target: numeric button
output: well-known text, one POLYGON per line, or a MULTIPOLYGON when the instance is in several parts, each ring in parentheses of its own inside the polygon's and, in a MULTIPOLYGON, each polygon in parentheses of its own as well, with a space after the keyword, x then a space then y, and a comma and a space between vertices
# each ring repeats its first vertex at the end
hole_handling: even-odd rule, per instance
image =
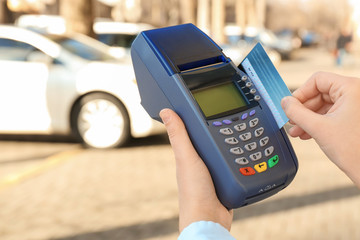
POLYGON ((231 138, 226 138, 225 141, 227 144, 234 145, 240 142, 234 137, 229 137, 231 138))
POLYGON ((267 136, 261 139, 260 140, 259 142, 261 147, 265 146, 265 144, 266 146, 269 141, 269 137, 267 136))
POLYGON ((245 130, 246 128, 246 123, 241 123, 234 126, 234 127, 236 131, 240 132, 245 130))
POLYGON ((229 135, 233 134, 233 131, 229 128, 222 128, 218 131, 222 134, 225 135, 229 135))
POLYGON ((245 149, 248 151, 252 151, 256 149, 257 147, 257 143, 256 142, 252 142, 250 143, 245 145, 245 149))
POLYGON ((248 133, 244 133, 240 135, 239 134, 239 138, 243 141, 249 141, 247 140, 251 139, 251 132, 246 132, 248 133))
POLYGON ((265 128, 261 127, 257 129, 256 129, 254 133, 255 133, 255 137, 259 137, 263 134, 264 130, 264 129, 265 128))
POLYGON ((262 157, 262 153, 261 152, 257 152, 255 153, 250 155, 250 159, 253 161, 256 161, 261 159, 262 157))
POLYGON ((267 148, 266 148, 264 152, 265 154, 265 156, 269 156, 274 152, 274 148, 275 147, 271 146, 267 148))
POLYGON ((259 119, 257 118, 255 118, 249 121, 249 126, 252 128, 256 126, 259 122, 259 119))
POLYGON ((244 157, 240 157, 242 158, 236 158, 235 161, 237 164, 244 165, 246 165, 250 162, 244 157))
POLYGON ((243 149, 242 149, 239 147, 234 147, 236 148, 232 148, 231 147, 230 152, 235 155, 240 155, 244 152, 243 149))

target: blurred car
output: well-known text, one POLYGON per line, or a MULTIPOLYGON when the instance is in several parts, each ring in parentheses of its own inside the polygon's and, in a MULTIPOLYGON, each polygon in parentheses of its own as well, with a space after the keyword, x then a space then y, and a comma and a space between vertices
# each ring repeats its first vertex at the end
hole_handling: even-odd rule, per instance
POLYGON ((291 42, 293 49, 298 49, 301 47, 302 43, 302 41, 299 35, 295 30, 287 28, 285 28, 275 33, 278 38, 287 41, 291 42))
MULTIPOLYGON (((130 55, 130 50, 132 42, 141 31, 152 29, 154 27, 148 24, 140 23, 131 23, 117 22, 110 19, 102 18, 96 18, 93 25, 93 29, 97 39, 110 47, 110 54, 117 58, 131 62, 130 55)), ((51 34, 64 34, 66 31, 66 21, 62 16, 54 15, 25 14, 16 19, 15 25, 25 28, 32 29, 36 31, 45 32, 51 34)))
MULTIPOLYGON (((248 42, 243 39, 242 30, 239 26, 231 25, 227 25, 224 29, 228 44, 222 44, 221 47, 226 56, 230 57, 235 65, 239 65, 241 62, 257 43, 256 41, 248 42)), ((266 46, 263 46, 272 62, 276 67, 280 65, 281 59, 281 55, 276 51, 266 46)))
POLYGON ((316 32, 304 29, 302 29, 299 34, 301 38, 302 44, 301 46, 304 47, 314 47, 319 45, 321 41, 321 39, 320 34, 316 33, 316 32))
MULTIPOLYGON (((256 44, 249 44, 243 41, 241 41, 236 44, 224 44, 220 46, 222 49, 225 55, 231 59, 237 67, 240 64, 252 49, 255 45, 256 44)), ((279 66, 281 62, 281 57, 279 53, 273 50, 266 47, 264 47, 265 50, 275 67, 279 66)))
POLYGON ((45 32, 51 34, 64 34, 66 31, 66 22, 65 20, 62 16, 54 15, 32 14, 23 14, 16 19, 15 24, 17 26, 36 30, 37 31, 45 32))
POLYGON ((131 45, 134 40, 138 34, 142 31, 153 29, 154 27, 148 24, 140 23, 130 23, 116 22, 108 20, 97 19, 94 23, 93 28, 98 40, 107 45, 111 47, 110 50, 112 55, 118 58, 130 57, 130 51, 131 45))
POLYGON ((74 134, 88 146, 96 148, 108 148, 122 146, 132 137, 144 137, 163 132, 164 128, 161 124, 151 119, 141 105, 132 65, 118 62, 108 53, 109 48, 96 40, 77 34, 69 36, 61 35, 43 35, 18 27, 0 25, 0 109, 1 113, 0 124, 0 133, 35 134, 74 134))
POLYGON ((242 37, 247 43, 259 42, 264 46, 272 49, 277 51, 281 56, 282 59, 291 59, 291 55, 294 50, 293 44, 291 40, 283 38, 279 38, 271 31, 267 29, 262 29, 250 27, 248 27, 242 37))

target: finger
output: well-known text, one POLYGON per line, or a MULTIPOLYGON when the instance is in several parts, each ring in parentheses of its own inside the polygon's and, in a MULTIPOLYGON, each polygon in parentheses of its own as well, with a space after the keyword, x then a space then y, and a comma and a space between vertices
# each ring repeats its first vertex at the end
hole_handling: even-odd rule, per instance
POLYGON ((188 135, 185 126, 182 121, 180 117, 173 111, 169 109, 165 109, 160 112, 160 116, 166 127, 171 145, 175 156, 176 162, 176 169, 178 181, 179 191, 186 194, 182 195, 192 196, 194 191, 201 192, 193 186, 195 181, 199 185, 206 186, 206 193, 215 196, 215 192, 209 172, 205 164, 199 156, 194 148, 188 135))
POLYGON ((317 72, 311 76, 307 82, 293 93, 293 96, 297 98, 302 103, 306 102, 307 100, 311 99, 320 94, 329 94, 331 89, 332 88, 334 83, 336 83, 339 77, 340 76, 335 74, 326 72, 317 72))
POLYGON ((164 109, 160 112, 160 116, 166 127, 171 145, 175 156, 176 162, 176 169, 178 181, 179 191, 191 192, 193 188, 192 186, 194 182, 201 183, 207 186, 206 189, 211 189, 211 186, 208 186, 209 183, 213 184, 212 183, 210 175, 204 163, 197 153, 192 144, 188 135, 185 127, 180 117, 173 111, 169 109, 164 109))
POLYGON ((327 100, 324 100, 324 95, 320 95, 320 94, 316 96, 301 103, 305 106, 305 107, 315 112, 316 112, 326 104, 330 104, 325 101, 327 100))
POLYGON ((313 138, 309 135, 310 134, 305 133, 303 134, 298 137, 302 140, 308 140, 313 138))
POLYGON ((298 126, 294 125, 296 126, 291 127, 288 131, 289 135, 293 137, 298 137, 304 134, 306 132, 303 129, 298 126))
POLYGON ((165 125, 176 159, 181 159, 181 161, 190 161, 194 159, 194 158, 198 158, 198 154, 194 149, 186 130, 185 126, 179 116, 173 111, 169 109, 163 109, 159 114, 162 120, 165 125))
MULTIPOLYGON (((282 99, 281 104, 288 118, 293 122, 301 129, 308 134, 313 137, 316 133, 322 126, 322 122, 324 121, 324 117, 321 115, 312 111, 304 106, 300 101, 293 97, 289 96, 282 99)), ((295 129, 292 131, 298 131, 295 135, 302 135, 299 129, 295 129)))

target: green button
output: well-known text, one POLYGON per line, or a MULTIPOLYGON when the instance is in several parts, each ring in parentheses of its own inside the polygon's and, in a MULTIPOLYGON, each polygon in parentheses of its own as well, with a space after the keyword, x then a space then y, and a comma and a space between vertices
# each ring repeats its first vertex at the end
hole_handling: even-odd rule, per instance
POLYGON ((268 164, 269 168, 271 168, 275 166, 279 161, 279 159, 278 155, 276 155, 268 160, 268 164))

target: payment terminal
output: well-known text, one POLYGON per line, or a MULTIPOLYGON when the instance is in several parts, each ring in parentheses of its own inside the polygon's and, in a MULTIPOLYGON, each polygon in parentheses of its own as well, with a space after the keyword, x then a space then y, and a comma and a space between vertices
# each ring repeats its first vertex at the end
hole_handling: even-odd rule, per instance
POLYGON ((131 54, 142 105, 152 118, 160 121, 159 112, 164 108, 171 108, 182 118, 194 146, 198 153, 205 163, 212 177, 218 197, 224 206, 230 209, 241 207, 269 197, 288 186, 295 176, 298 166, 297 159, 283 127, 279 127, 268 103, 261 92, 252 80, 253 76, 246 74, 246 69, 242 66, 236 67, 232 61, 224 55, 221 48, 204 33, 192 24, 185 24, 176 26, 146 31, 139 34, 132 45, 131 54))

